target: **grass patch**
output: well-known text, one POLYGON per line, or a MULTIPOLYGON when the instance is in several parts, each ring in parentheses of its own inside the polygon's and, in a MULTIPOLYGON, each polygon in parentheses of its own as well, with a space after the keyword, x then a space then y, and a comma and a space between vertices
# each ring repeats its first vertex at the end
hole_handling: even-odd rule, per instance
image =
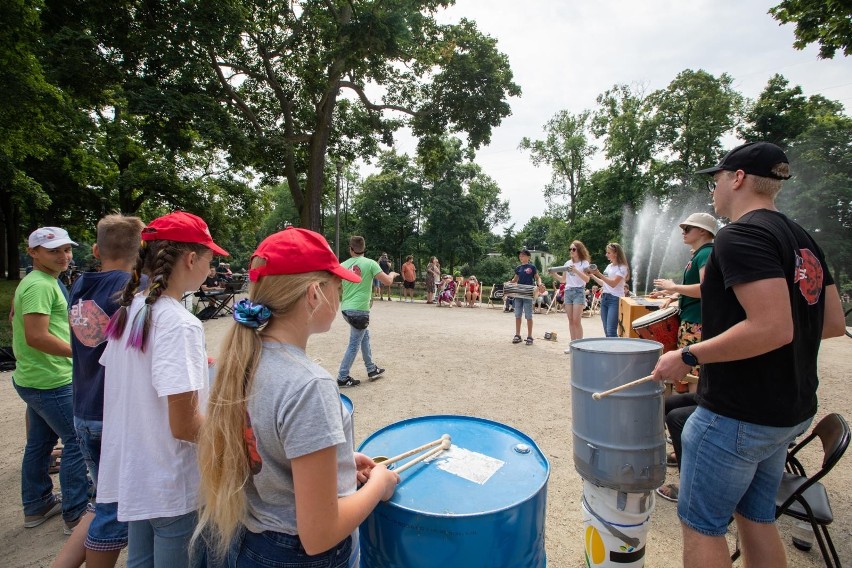
POLYGON ((8 316, 10 312, 16 287, 19 283, 19 281, 0 280, 0 345, 6 346, 12 344, 12 335, 11 324, 8 316))

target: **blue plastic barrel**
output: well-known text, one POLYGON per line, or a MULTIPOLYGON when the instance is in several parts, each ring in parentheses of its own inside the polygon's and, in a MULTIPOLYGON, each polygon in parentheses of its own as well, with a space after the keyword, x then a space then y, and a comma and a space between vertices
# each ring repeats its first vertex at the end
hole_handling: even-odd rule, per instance
POLYGON ((541 568, 547 565, 544 542, 547 484, 550 466, 546 458, 532 439, 515 429, 493 421, 467 416, 438 415, 408 419, 390 425, 369 436, 358 449, 369 456, 395 456, 449 434, 452 439, 452 449, 400 473, 401 481, 390 501, 381 503, 360 527, 361 568, 446 568, 463 566, 467 568, 541 568))

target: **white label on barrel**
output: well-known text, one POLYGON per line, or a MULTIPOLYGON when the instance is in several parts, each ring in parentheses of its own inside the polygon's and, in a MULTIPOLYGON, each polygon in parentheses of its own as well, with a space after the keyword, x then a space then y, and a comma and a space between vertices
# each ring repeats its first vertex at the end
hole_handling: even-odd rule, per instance
POLYGON ((485 484, 505 463, 501 460, 453 445, 449 449, 426 461, 436 461, 437 468, 481 485, 485 484))

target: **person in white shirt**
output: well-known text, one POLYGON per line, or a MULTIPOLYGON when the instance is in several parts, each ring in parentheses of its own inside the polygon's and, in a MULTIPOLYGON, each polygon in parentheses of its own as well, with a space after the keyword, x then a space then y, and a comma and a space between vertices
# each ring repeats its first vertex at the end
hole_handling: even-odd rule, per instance
POLYGON ((118 520, 128 522, 128 566, 198 566, 206 560, 203 548, 191 553, 189 544, 197 521, 199 475, 195 442, 204 419, 202 413, 208 393, 208 370, 202 323, 187 311, 180 301, 185 289, 197 289, 205 279, 213 256, 229 254, 213 242, 205 221, 189 213, 177 212, 153 220, 142 232, 143 242, 139 257, 106 332, 109 342, 100 360, 105 369, 103 431, 97 502, 118 504, 118 520), (149 277, 146 291, 137 293, 142 273, 149 277))
POLYGON ((630 273, 627 259, 622 247, 619 243, 611 242, 606 247, 606 257, 610 262, 602 273, 598 270, 592 271, 592 276, 603 288, 600 306, 603 324, 606 337, 617 337, 618 314, 620 298, 625 296, 624 286, 629 278, 630 273))

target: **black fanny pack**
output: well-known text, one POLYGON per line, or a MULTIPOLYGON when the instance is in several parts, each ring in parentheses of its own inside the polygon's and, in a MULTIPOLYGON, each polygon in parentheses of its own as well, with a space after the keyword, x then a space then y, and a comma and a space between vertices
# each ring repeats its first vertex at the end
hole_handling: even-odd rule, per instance
POLYGON ((358 330, 362 330, 367 328, 369 324, 369 314, 355 314, 347 313, 345 310, 342 314, 345 320, 353 327, 358 330))

